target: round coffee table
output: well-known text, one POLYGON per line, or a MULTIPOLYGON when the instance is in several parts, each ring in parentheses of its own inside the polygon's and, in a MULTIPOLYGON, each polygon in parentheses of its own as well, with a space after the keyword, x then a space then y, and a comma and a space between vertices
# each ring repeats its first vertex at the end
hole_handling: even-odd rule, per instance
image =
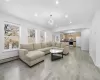
POLYGON ((58 48, 53 48, 55 49, 50 49, 51 57, 51 59, 52 61, 57 60, 63 58, 63 50, 58 48), (58 55, 59 55, 59 56, 58 57, 58 55))

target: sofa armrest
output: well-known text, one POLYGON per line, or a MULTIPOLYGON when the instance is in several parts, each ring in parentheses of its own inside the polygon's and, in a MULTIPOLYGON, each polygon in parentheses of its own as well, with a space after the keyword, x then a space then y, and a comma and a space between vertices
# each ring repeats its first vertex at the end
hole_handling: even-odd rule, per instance
POLYGON ((27 54, 28 52, 28 50, 26 49, 19 49, 19 56, 23 56, 27 54))

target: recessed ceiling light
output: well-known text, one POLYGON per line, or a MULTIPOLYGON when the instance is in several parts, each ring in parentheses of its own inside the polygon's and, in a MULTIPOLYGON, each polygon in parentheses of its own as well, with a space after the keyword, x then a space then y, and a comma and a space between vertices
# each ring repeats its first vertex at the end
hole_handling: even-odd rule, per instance
POLYGON ((4 1, 9 2, 11 0, 6 0, 4 1))
POLYGON ((36 13, 33 15, 37 17, 39 15, 36 13))
POLYGON ((68 18, 68 15, 65 15, 65 18, 68 18))
POLYGON ((70 20, 70 25, 72 23, 70 20))
POLYGON ((56 0, 56 4, 59 4, 59 2, 60 1, 56 0))
POLYGON ((73 31, 68 31, 65 33, 73 33, 77 31, 75 31, 71 30, 73 31))

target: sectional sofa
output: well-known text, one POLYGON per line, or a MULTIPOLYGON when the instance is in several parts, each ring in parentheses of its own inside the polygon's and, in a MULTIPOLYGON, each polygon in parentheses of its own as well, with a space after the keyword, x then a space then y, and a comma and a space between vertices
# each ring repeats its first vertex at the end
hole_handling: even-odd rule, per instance
POLYGON ((44 60, 45 59, 45 55, 50 53, 50 49, 55 48, 65 49, 63 48, 68 45, 64 42, 58 43, 51 42, 47 42, 49 43, 39 43, 35 44, 37 43, 31 44, 20 44, 19 57, 20 59, 30 66, 34 66, 33 65, 38 63, 44 60))

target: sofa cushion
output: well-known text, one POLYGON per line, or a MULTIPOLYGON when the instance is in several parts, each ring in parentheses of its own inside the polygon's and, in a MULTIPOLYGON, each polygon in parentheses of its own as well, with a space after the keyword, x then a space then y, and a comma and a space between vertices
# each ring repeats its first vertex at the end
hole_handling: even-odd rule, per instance
POLYGON ((52 49, 52 47, 46 47, 48 48, 37 49, 40 51, 44 52, 46 54, 50 53, 50 49, 52 49))
POLYGON ((45 53, 37 50, 35 51, 29 51, 28 54, 26 54, 27 59, 31 61, 32 60, 34 60, 41 57, 45 55, 45 53))
POLYGON ((34 49, 36 50, 41 48, 41 43, 36 43, 38 44, 34 44, 34 49))
POLYGON ((28 49, 26 50, 30 51, 34 50, 34 48, 33 44, 20 44, 20 49, 28 49))
POLYGON ((52 49, 52 47, 46 47, 48 48, 37 49, 40 51, 44 51, 42 52, 52 49))
POLYGON ((65 46, 63 50, 63 54, 68 54, 69 52, 69 46, 65 46))

